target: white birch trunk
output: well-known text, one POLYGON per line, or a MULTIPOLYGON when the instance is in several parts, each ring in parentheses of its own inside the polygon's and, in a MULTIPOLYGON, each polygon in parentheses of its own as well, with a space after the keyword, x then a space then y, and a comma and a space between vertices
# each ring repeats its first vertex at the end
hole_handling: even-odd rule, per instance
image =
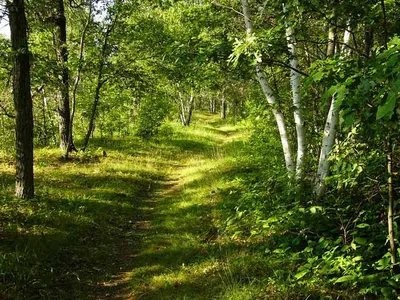
MULTIPOLYGON (((332 99, 326 121, 324 130, 324 134, 322 142, 317 173, 317 176, 315 184, 315 192, 317 197, 321 197, 325 190, 326 185, 325 182, 325 178, 328 176, 330 167, 329 154, 331 151, 334 144, 334 140, 336 132, 336 126, 338 122, 339 118, 339 112, 336 106, 336 92, 332 97, 332 99)), ((349 25, 344 34, 342 51, 341 56, 343 59, 348 53, 348 46, 350 39, 350 28, 349 25)))
POLYGON ((350 50, 349 48, 349 44, 351 33, 351 28, 348 22, 347 27, 344 33, 343 42, 341 52, 341 57, 345 57, 349 54, 350 50))
MULTIPOLYGON (((300 78, 300 74, 296 71, 298 67, 297 51, 294 39, 294 31, 288 21, 285 22, 286 30, 286 34, 287 44, 290 56, 290 64, 291 68, 290 73, 290 82, 292 90, 293 103, 294 109, 294 118, 296 127, 297 141, 297 150, 296 173, 296 179, 298 180, 303 177, 304 169, 304 157, 306 149, 305 136, 304 121, 301 110, 300 78)), ((284 12, 287 12, 284 3, 283 8, 284 12)))
MULTIPOLYGON (((277 103, 272 91, 267 82, 264 76, 264 72, 262 67, 258 62, 256 65, 256 73, 257 77, 267 101, 271 105, 273 114, 275 118, 278 128, 280 135, 285 161, 286 167, 288 171, 290 177, 294 172, 294 168, 288 135, 286 128, 284 115, 277 108, 277 103)), ((249 5, 247 0, 242 0, 242 4, 244 19, 245 19, 246 31, 249 36, 252 32, 252 25, 250 17, 250 10, 249 5)))

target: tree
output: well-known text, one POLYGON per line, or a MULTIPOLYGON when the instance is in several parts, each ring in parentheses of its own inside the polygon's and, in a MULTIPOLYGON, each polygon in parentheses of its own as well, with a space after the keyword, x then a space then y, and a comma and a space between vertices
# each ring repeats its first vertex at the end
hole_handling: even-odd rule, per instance
POLYGON ((14 58, 13 79, 13 89, 16 114, 16 186, 15 195, 20 198, 29 199, 34 197, 33 157, 33 119, 30 76, 30 64, 27 31, 28 26, 25 14, 24 0, 14 0, 12 1, 7 1, 6 5, 9 13, 9 17, 11 36, 11 41, 14 58))
POLYGON ((54 38, 58 64, 61 71, 60 78, 61 76, 60 93, 58 100, 59 127, 60 141, 60 146, 61 150, 69 151, 70 145, 74 142, 70 138, 70 110, 69 87, 69 75, 68 60, 67 37, 67 28, 64 4, 64 0, 57 0, 55 4, 56 8, 56 11, 54 19, 54 23, 56 27, 56 32, 54 38))
MULTIPOLYGON (((286 168, 290 176, 294 173, 295 167, 293 161, 292 153, 289 141, 289 137, 286 126, 285 118, 282 112, 278 108, 276 99, 273 92, 265 78, 264 71, 263 67, 259 61, 257 61, 255 67, 256 75, 260 84, 265 97, 270 106, 276 121, 280 135, 282 147, 285 159, 286 168)), ((252 38, 253 27, 252 25, 250 7, 247 0, 242 0, 242 4, 243 14, 245 21, 247 36, 248 40, 252 38)))
POLYGON ((82 148, 83 152, 87 148, 89 141, 90 137, 95 129, 95 121, 98 107, 100 99, 100 93, 103 86, 111 77, 104 78, 104 70, 109 58, 110 52, 112 51, 110 43, 110 37, 115 28, 117 21, 118 23, 119 16, 120 2, 116 1, 113 8, 109 8, 109 13, 106 20, 104 22, 105 27, 103 31, 103 38, 97 70, 97 74, 95 91, 93 103, 90 116, 88 129, 85 136, 84 141, 82 148))

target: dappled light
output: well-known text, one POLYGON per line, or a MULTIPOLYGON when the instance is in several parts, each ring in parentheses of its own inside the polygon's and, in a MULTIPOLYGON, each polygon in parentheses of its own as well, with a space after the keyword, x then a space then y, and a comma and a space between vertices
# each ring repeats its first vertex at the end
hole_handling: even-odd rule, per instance
POLYGON ((132 1, 116 0, 0 0, 0 188, 0 299, 11 300, 50 299, 193 300, 332 299, 341 300, 400 299, 400 242, 398 229, 400 180, 400 2, 396 0, 304 1, 152 0, 132 1))

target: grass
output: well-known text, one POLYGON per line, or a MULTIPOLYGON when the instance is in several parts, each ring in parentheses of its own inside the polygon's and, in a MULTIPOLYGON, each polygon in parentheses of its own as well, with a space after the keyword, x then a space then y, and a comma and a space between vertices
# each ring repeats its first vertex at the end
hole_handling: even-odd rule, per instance
POLYGON ((236 127, 220 122, 213 115, 200 115, 191 128, 185 129, 173 123, 164 127, 162 136, 157 140, 145 142, 135 138, 124 139, 93 139, 91 149, 83 154, 79 154, 67 161, 61 159, 61 153, 55 149, 36 149, 35 154, 35 180, 36 196, 34 200, 26 201, 13 198, 14 178, 13 158, 2 153, 0 180, 0 297, 7 299, 84 299, 127 298, 131 297, 143 299, 202 299, 216 296, 222 292, 227 262, 220 254, 222 250, 218 242, 218 230, 215 219, 216 204, 220 201, 217 190, 223 184, 220 177, 231 157, 226 155, 225 144, 241 137, 242 133, 236 127), (101 155, 103 150, 107 152, 107 158, 101 155))
POLYGON ((230 216, 235 216, 236 199, 241 190, 240 176, 247 176, 252 168, 240 163, 247 134, 246 128, 221 121, 216 115, 196 114, 193 125, 188 129, 173 123, 163 126, 159 138, 144 142, 136 138, 116 139, 95 139, 86 153, 77 155, 68 161, 60 159, 61 153, 54 149, 37 149, 35 155, 36 198, 31 201, 13 199, 14 179, 14 165, 12 157, 2 153, 0 163, 0 298, 9 299, 249 299, 312 299, 326 298, 327 294, 318 289, 318 284, 300 286, 295 284, 291 273, 296 272, 299 263, 293 258, 264 250, 275 241, 266 242, 265 238, 242 239, 226 228, 230 216), (107 157, 102 156, 103 150, 107 152, 107 157))

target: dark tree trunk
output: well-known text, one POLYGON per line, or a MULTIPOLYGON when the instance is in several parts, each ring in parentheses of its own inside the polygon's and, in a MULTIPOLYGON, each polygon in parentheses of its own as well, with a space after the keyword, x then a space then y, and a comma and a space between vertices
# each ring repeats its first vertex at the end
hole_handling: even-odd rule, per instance
POLYGON ((9 15, 12 49, 14 53, 13 80, 13 92, 16 114, 16 186, 15 195, 20 198, 29 199, 34 197, 33 157, 33 119, 30 75, 30 67, 27 32, 27 23, 25 13, 24 0, 15 0, 6 2, 9 15))
POLYGON ((109 36, 113 28, 114 24, 112 23, 107 29, 106 34, 105 32, 105 37, 101 52, 100 63, 99 61, 97 80, 95 92, 94 101, 92 108, 89 124, 88 130, 85 136, 84 144, 82 150, 83 152, 87 148, 91 134, 93 136, 94 131, 95 127, 95 121, 97 112, 97 108, 99 103, 100 97, 100 92, 103 84, 107 81, 103 79, 103 74, 104 66, 106 62, 106 57, 108 49, 108 42, 109 36))
POLYGON ((68 61, 68 57, 66 27, 66 22, 64 4, 63 0, 57 0, 56 5, 57 10, 57 14, 55 17, 56 32, 55 41, 58 63, 60 67, 61 71, 61 75, 60 96, 58 99, 59 126, 60 140, 60 147, 63 151, 69 148, 70 113, 69 84, 69 70, 67 65, 68 61))
POLYGON ((373 34, 373 30, 372 26, 368 25, 366 25, 364 33, 365 44, 364 47, 364 54, 368 57, 370 56, 374 38, 373 34))
POLYGON ((94 131, 95 127, 95 122, 98 104, 100 99, 100 91, 103 84, 102 79, 102 77, 103 63, 101 63, 99 70, 96 88, 95 93, 94 102, 92 107, 91 118, 90 118, 88 130, 85 136, 84 144, 82 148, 83 152, 87 147, 89 142, 90 137, 93 136, 94 131))

